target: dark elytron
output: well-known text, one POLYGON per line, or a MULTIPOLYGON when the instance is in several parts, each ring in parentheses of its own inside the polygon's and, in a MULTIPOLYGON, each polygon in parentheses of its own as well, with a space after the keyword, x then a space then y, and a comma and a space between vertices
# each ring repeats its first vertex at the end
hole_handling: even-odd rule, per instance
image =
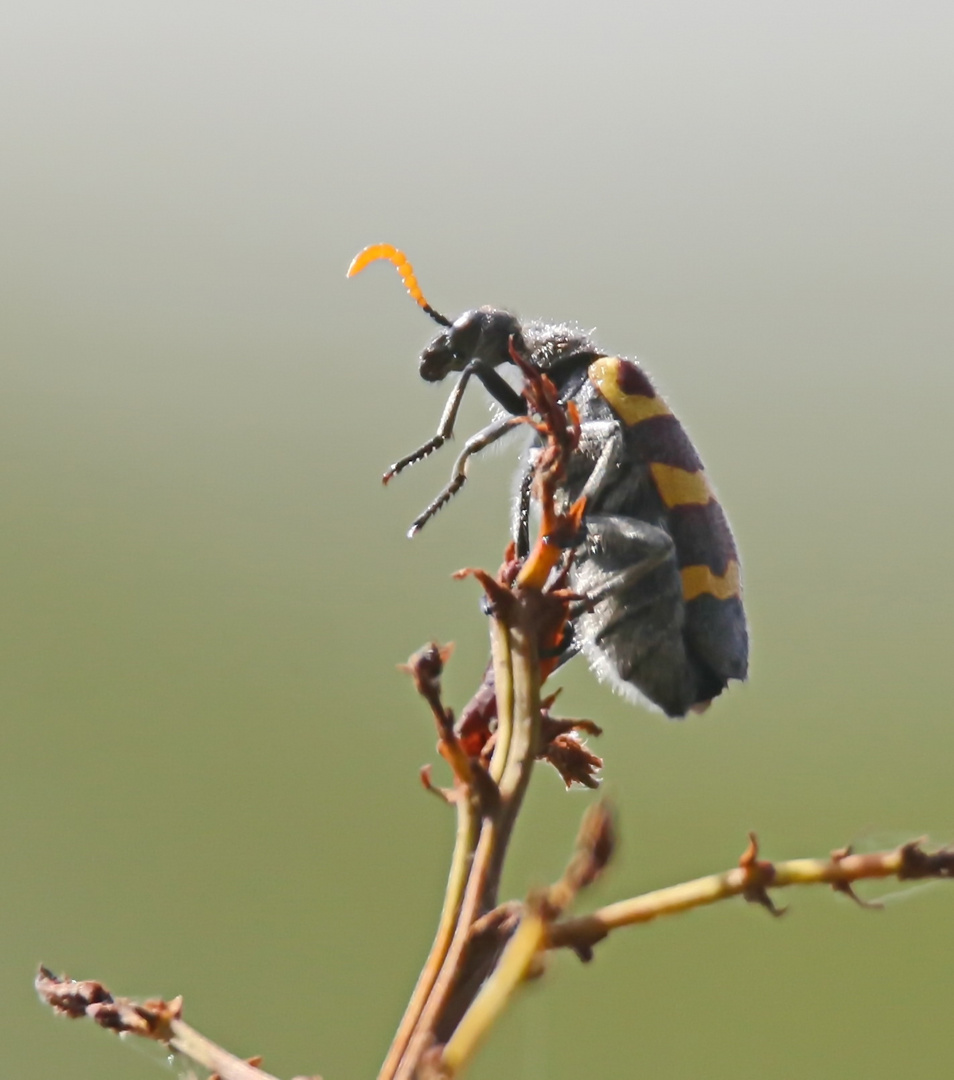
MULTIPOLYGON (((451 322, 426 303, 404 254, 385 244, 363 250, 351 264, 349 277, 382 257, 394 263, 413 298, 445 329, 423 350, 419 371, 426 381, 439 381, 452 372, 461 373, 434 438, 387 470, 385 481, 440 447, 451 435, 463 391, 471 377, 477 377, 506 412, 466 442, 456 461, 450 483, 412 525, 411 536, 464 485, 468 459, 514 427, 526 410, 526 402, 496 370, 510 362, 510 343, 555 383, 563 401, 574 400, 580 415, 581 441, 569 463, 562 497, 567 505, 585 495, 584 525, 571 570, 571 586, 590 601, 574 623, 572 649, 583 652, 596 673, 629 698, 651 702, 671 717, 702 710, 734 679, 746 678, 748 645, 738 554, 726 516, 708 482, 693 443, 643 371, 633 361, 605 355, 590 337, 573 327, 536 322, 520 323, 511 313, 491 308, 474 309, 451 322)), ((529 510, 529 461, 520 486, 514 529, 520 552, 526 554, 529 510)))

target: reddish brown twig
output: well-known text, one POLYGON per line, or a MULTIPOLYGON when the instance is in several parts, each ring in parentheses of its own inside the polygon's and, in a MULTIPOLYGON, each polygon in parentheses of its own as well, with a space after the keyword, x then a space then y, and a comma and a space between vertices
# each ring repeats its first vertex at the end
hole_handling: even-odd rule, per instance
POLYGON ((36 990, 41 999, 58 1013, 71 1018, 87 1017, 100 1026, 116 1033, 129 1033, 161 1043, 225 1080, 278 1080, 257 1066, 261 1059, 244 1060, 233 1055, 202 1035, 182 1020, 182 997, 171 1000, 151 999, 140 1003, 128 998, 114 997, 103 984, 92 980, 77 981, 65 976, 56 976, 51 970, 41 967, 35 981, 36 990))

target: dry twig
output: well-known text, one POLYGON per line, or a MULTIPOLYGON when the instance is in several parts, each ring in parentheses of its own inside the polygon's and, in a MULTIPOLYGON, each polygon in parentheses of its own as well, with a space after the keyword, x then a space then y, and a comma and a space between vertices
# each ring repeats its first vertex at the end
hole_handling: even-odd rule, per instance
POLYGON ((234 1056, 201 1034, 182 1020, 182 1000, 180 996, 170 1001, 152 999, 140 1003, 128 998, 114 997, 103 984, 92 980, 77 981, 65 976, 57 976, 42 966, 34 982, 39 997, 58 1013, 71 1018, 87 1017, 102 1027, 118 1034, 129 1033, 161 1043, 225 1080, 278 1080, 274 1076, 259 1068, 260 1057, 247 1061, 234 1056))

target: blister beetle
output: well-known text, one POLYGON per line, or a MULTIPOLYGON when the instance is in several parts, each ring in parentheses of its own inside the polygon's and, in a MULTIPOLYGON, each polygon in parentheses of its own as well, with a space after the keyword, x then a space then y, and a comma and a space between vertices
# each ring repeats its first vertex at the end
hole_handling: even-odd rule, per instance
MULTIPOLYGON (((490 307, 471 309, 452 321, 433 309, 424 297, 404 253, 381 243, 360 251, 348 269, 349 278, 380 258, 394 263, 410 295, 443 329, 422 352, 419 371, 425 381, 440 381, 453 372, 460 373, 434 437, 385 472, 384 481, 438 449, 452 434, 463 392, 475 376, 504 410, 502 415, 467 441, 456 460, 450 483, 410 527, 412 536, 464 485, 468 459, 521 422, 527 402, 497 370, 511 361, 511 346, 551 379, 564 401, 574 401, 580 418, 580 445, 569 459, 562 498, 567 505, 585 496, 583 529, 570 570, 570 584, 587 602, 573 622, 573 650, 583 652, 596 674, 630 699, 651 703, 673 718, 704 709, 733 680, 747 676, 748 638, 736 545, 725 514, 706 477, 701 460, 684 429, 635 361, 605 354, 589 335, 569 325, 520 321, 510 312, 490 307)), ((513 529, 520 554, 527 554, 531 471, 528 463, 521 479, 513 529)))

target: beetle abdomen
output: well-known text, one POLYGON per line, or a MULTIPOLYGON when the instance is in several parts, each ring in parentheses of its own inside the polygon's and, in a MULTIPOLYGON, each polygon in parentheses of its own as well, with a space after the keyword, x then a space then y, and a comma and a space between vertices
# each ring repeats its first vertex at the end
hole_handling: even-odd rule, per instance
MULTIPOLYGON (((718 694, 730 679, 744 679, 747 673, 748 637, 741 597, 741 576, 737 548, 725 514, 705 474, 701 460, 685 430, 656 391, 647 375, 634 362, 615 357, 601 357, 588 366, 588 380, 624 426, 627 460, 642 462, 661 505, 658 524, 671 536, 681 587, 681 611, 673 610, 673 619, 682 623, 681 635, 696 687, 685 685, 683 697, 702 696, 687 704, 699 706, 718 694)), ((625 656, 613 659, 622 678, 627 679, 625 656)), ((679 681, 682 677, 674 670, 671 675, 679 681)), ((631 680, 639 687, 635 671, 631 680)), ((674 711, 661 702, 667 712, 674 711)))

